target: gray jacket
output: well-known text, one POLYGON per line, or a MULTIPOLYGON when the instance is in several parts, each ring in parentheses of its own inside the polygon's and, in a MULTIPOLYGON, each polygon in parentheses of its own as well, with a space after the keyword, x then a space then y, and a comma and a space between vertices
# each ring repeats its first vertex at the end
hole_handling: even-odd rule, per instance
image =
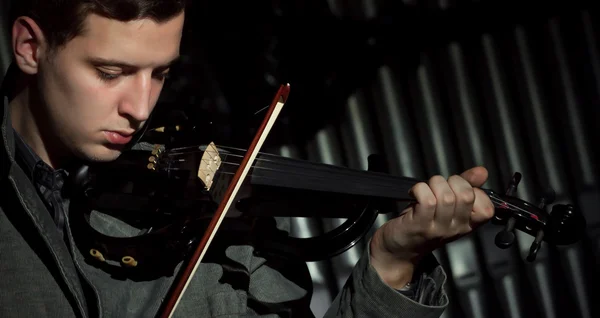
MULTIPOLYGON (((3 109, 1 121, 2 144, 0 154, 0 317, 153 317, 174 278, 166 277, 150 281, 137 281, 117 278, 86 262, 74 244, 67 212, 65 236, 61 235, 40 195, 24 171, 15 160, 15 137, 10 121, 10 111, 7 98, 3 98, 3 109)), ((231 260, 244 267, 249 275, 248 289, 239 289, 221 280, 224 268, 220 263, 201 263, 175 312, 175 317, 275 317, 279 316, 249 305, 251 300, 280 304, 299 299, 310 299, 310 288, 304 289, 269 265, 265 259, 254 256, 250 246, 229 246, 224 254, 231 260)), ((443 288, 447 275, 433 257, 429 265, 424 265, 418 279, 419 287, 414 298, 404 295, 384 284, 369 263, 368 247, 354 269, 351 276, 325 316, 328 317, 439 317, 449 302, 443 288)), ((114 234, 134 234, 133 230, 115 220, 105 219, 97 225, 114 234)), ((311 315, 307 312, 291 315, 305 317, 311 315)))

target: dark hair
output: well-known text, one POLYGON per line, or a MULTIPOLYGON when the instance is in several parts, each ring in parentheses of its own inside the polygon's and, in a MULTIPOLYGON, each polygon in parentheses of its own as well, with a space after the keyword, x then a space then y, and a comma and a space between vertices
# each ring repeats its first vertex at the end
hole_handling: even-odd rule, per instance
POLYGON ((15 0, 12 5, 10 17, 11 29, 14 22, 19 16, 28 16, 37 22, 44 34, 51 50, 63 45, 73 38, 82 33, 84 27, 83 23, 87 16, 92 13, 108 18, 124 22, 144 18, 149 18, 159 22, 166 21, 182 12, 185 8, 187 0, 15 0))

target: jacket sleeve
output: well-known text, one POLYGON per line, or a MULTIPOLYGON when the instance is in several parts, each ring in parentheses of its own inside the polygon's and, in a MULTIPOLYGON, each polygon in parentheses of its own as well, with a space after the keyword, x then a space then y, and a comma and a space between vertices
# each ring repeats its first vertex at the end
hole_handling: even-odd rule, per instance
POLYGON ((366 244, 367 246, 362 256, 355 266, 351 275, 325 315, 324 318, 345 317, 343 318, 358 317, 432 318, 441 316, 448 305, 449 300, 445 292, 444 287, 447 277, 443 269, 432 253, 422 260, 412 282, 417 285, 413 295, 393 289, 384 283, 370 262, 370 244, 366 244))

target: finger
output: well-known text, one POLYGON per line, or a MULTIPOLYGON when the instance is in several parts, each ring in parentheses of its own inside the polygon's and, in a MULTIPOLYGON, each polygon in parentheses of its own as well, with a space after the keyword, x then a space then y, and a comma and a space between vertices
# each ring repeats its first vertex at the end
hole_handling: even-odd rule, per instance
POLYGON ((450 177, 448 182, 449 186, 452 190, 456 198, 454 217, 455 222, 460 228, 464 225, 469 225, 471 220, 471 215, 473 210, 475 199, 475 193, 473 188, 469 182, 463 178, 457 175, 455 175, 450 177))
POLYGON ((437 202, 436 207, 434 214, 434 219, 435 223, 440 225, 443 227, 448 227, 451 223, 454 215, 455 205, 455 195, 452 189, 446 180, 446 179, 441 176, 435 176, 429 179, 429 186, 435 197, 437 202))
POLYGON ((472 187, 480 187, 486 182, 488 177, 488 173, 487 169, 481 166, 477 166, 463 172, 460 176, 468 182, 469 182, 472 187))
POLYGON ((481 190, 476 188, 474 190, 475 196, 475 200, 473 205, 473 209, 470 218, 471 226, 474 227, 486 222, 494 216, 495 208, 489 197, 486 193, 481 190))
POLYGON ((415 198, 417 202, 414 207, 413 214, 413 220, 423 224, 428 223, 433 221, 433 219, 436 207, 436 198, 430 188, 429 185, 424 182, 419 182, 413 186, 409 192, 409 194, 415 198))

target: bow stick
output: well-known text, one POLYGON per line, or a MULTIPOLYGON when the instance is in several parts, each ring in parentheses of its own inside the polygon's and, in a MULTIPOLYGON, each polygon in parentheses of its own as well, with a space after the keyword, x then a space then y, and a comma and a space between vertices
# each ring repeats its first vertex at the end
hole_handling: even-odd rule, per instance
POLYGON ((290 89, 290 84, 281 85, 268 109, 267 113, 252 142, 244 156, 242 161, 235 173, 224 195, 201 240, 192 255, 190 260, 180 272, 169 293, 163 304, 158 316, 164 318, 171 317, 181 298, 188 286, 204 256, 222 221, 230 207, 244 179, 247 175, 255 159, 279 114, 287 100, 290 89))

